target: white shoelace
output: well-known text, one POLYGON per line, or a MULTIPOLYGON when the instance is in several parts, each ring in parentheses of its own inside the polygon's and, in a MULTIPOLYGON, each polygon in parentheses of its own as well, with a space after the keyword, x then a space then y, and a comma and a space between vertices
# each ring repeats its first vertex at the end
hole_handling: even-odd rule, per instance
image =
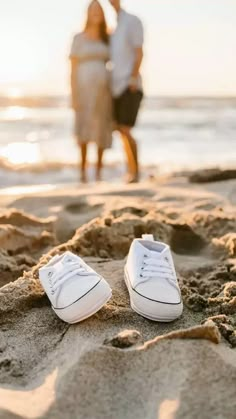
POLYGON ((176 283, 176 278, 172 268, 167 260, 160 259, 160 260, 153 257, 146 256, 144 259, 142 269, 141 267, 141 272, 140 276, 141 280, 138 282, 145 282, 151 278, 164 279, 168 280, 171 284, 177 286, 176 283))
POLYGON ((49 281, 51 289, 52 294, 54 294, 57 290, 60 287, 71 278, 78 274, 81 276, 96 275, 95 273, 87 271, 85 266, 84 266, 78 262, 71 262, 67 265, 64 265, 63 269, 64 270, 59 273, 54 274, 55 278, 52 277, 49 281))

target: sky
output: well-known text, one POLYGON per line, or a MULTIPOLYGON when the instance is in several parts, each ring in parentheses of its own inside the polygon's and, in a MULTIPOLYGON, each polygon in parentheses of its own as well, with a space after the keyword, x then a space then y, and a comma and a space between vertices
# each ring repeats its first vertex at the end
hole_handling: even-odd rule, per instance
MULTIPOLYGON (((236 0, 123 0, 123 7, 141 18, 145 28, 145 57, 143 71, 145 90, 148 95, 162 95, 236 96, 236 0)), ((0 54, 1 58, 0 73, 0 93, 6 92, 12 95, 16 95, 21 92, 27 94, 61 94, 68 93, 69 89, 68 53, 73 34, 80 30, 84 21, 85 11, 89 0, 0 0, 0 54)), ((106 12, 110 27, 114 27, 115 21, 114 15, 106 0, 101 0, 106 12)))

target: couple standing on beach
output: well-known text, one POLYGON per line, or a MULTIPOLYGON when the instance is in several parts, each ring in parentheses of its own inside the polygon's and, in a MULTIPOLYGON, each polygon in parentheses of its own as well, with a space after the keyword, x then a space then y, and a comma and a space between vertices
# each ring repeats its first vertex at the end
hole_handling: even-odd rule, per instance
POLYGON ((109 37, 105 16, 99 1, 93 0, 88 7, 87 20, 84 31, 76 35, 73 40, 70 56, 71 66, 71 78, 72 106, 75 112, 75 133, 81 152, 81 181, 86 182, 87 142, 95 142, 97 146, 96 178, 100 181, 104 150, 111 147, 112 141, 112 131, 117 129, 120 133, 123 143, 128 165, 127 183, 138 182, 139 174, 137 144, 131 133, 131 129, 135 124, 143 94, 140 71, 143 55, 143 26, 138 18, 121 9, 121 0, 109 0, 117 14, 117 27, 114 33, 109 37), (108 71, 107 65, 111 61, 112 71, 108 71))

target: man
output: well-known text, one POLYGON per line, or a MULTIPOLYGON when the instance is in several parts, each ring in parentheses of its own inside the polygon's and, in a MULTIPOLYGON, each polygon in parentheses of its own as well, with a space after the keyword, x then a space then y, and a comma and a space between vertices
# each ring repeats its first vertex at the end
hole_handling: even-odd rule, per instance
POLYGON ((117 28, 112 36, 111 45, 111 51, 113 66, 113 80, 112 84, 114 103, 114 116, 118 131, 120 132, 123 142, 128 164, 128 177, 127 181, 130 183, 138 181, 139 177, 138 154, 137 145, 135 140, 132 135, 131 130, 134 127, 143 95, 142 82, 140 74, 140 69, 143 57, 143 27, 141 21, 135 16, 128 13, 121 8, 121 0, 109 0, 117 14, 118 20, 117 28))

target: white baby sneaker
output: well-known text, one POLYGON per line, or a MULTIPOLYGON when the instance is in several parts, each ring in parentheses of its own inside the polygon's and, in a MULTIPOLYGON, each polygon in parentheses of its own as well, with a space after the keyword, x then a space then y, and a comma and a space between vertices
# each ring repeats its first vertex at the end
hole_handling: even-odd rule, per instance
POLYGON ((78 256, 68 251, 58 257, 58 255, 52 258, 49 263, 39 270, 39 277, 42 285, 52 305, 53 309, 60 319, 68 323, 75 323, 80 322, 91 316, 101 309, 111 297, 112 293, 108 283, 78 256))
POLYGON ((163 243, 155 241, 152 235, 143 235, 142 239, 135 239, 131 245, 125 268, 125 280, 130 296, 130 300, 132 309, 142 316, 155 321, 166 322, 172 321, 180 317, 183 311, 183 306, 180 289, 178 283, 175 269, 171 253, 169 246, 163 243))

